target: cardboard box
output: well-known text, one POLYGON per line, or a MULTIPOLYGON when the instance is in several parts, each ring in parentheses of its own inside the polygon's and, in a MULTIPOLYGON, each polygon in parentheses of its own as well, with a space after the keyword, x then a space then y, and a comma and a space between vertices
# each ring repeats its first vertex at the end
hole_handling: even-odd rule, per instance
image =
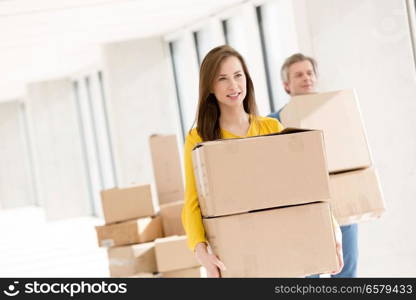
POLYGON ((107 250, 108 257, 109 263, 109 268, 111 277, 123 277, 130 276, 141 273, 153 273, 157 272, 156 258, 155 255, 154 242, 145 243, 126 246, 109 248, 107 250))
POLYGON ((150 148, 156 187, 158 195, 159 204, 164 204, 184 199, 184 188, 181 165, 176 136, 174 135, 152 135, 149 139, 150 148))
POLYGON ((156 212, 152 201, 150 185, 139 186, 126 188, 115 188, 101 191, 101 197, 103 212, 106 225, 107 224, 134 219, 151 216, 155 215, 156 212))
POLYGON ((126 277, 130 278, 160 278, 160 274, 158 273, 139 273, 129 276, 126 277))
POLYGON ((317 201, 326 201, 330 199, 329 184, 329 177, 326 162, 322 132, 314 130, 286 129, 278 134, 240 139, 231 139, 200 143, 193 151, 193 165, 197 184, 198 196, 201 212, 204 217, 212 217, 246 212, 254 210, 307 203, 317 201))
POLYGON ((159 273, 173 271, 195 267, 200 266, 195 257, 193 252, 188 249, 186 241, 186 236, 173 236, 169 237, 161 238, 155 240, 155 247, 156 259, 159 273))
POLYGON ((385 205, 380 186, 375 169, 371 168, 366 169, 330 175, 330 183, 332 199, 331 204, 334 215, 341 226, 379 218, 385 211, 385 205))
POLYGON ((95 226, 99 245, 101 247, 112 247, 133 244, 149 242, 163 236, 161 220, 160 216, 155 217, 148 217, 135 220, 112 224, 111 225, 95 226))
POLYGON ((326 149, 329 173, 369 167, 371 164, 371 159, 357 97, 353 89, 332 92, 304 95, 293 97, 280 113, 282 123, 288 127, 295 127, 317 129, 323 129, 326 149))
POLYGON ((160 275, 161 278, 199 278, 203 277, 202 267, 193 267, 195 268, 191 268, 174 271, 162 273, 160 275))
POLYGON ((203 220, 209 242, 213 251, 225 265, 227 269, 221 273, 222 277, 301 277, 313 274, 328 273, 337 269, 337 261, 335 236, 329 202, 316 203, 266 210, 255 212, 222 217, 210 218, 203 220))
POLYGON ((177 201, 171 203, 160 205, 160 215, 162 219, 163 230, 165 236, 180 235, 186 235, 182 224, 181 215, 184 202, 182 201, 177 201))

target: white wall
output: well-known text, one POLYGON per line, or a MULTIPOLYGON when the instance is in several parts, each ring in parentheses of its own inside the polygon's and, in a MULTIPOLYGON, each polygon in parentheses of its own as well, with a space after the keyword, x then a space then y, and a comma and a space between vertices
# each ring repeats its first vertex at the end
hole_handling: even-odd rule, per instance
POLYGON ((375 167, 378 171, 388 210, 386 215, 381 219, 360 225, 360 255, 359 276, 416 276, 416 236, 414 232, 416 225, 415 211, 416 179, 416 80, 404 0, 316 0, 312 1, 296 0, 299 7, 304 7, 297 12, 297 19, 305 19, 303 14, 306 10, 307 23, 298 21, 299 36, 310 34, 310 44, 300 44, 301 51, 313 54, 318 62, 320 73, 320 91, 348 88, 356 88, 360 101, 362 112, 375 167))
POLYGON ((32 188, 30 174, 30 166, 27 154, 27 150, 25 138, 24 125, 20 108, 21 102, 17 101, 0 103, 0 138, 1 142, 0 153, 0 207, 5 209, 29 205, 33 205, 35 201, 32 188))
POLYGON ((85 165, 81 141, 77 114, 71 81, 67 79, 58 79, 49 81, 32 83, 28 85, 26 102, 33 143, 33 147, 39 185, 39 198, 41 206, 45 208, 45 212, 48 219, 56 219, 83 216, 91 214, 90 200, 88 191, 85 165))
POLYGON ((218 14, 203 19, 198 22, 171 34, 165 36, 166 42, 174 42, 178 46, 175 48, 179 57, 176 66, 179 78, 179 85, 182 109, 185 121, 185 131, 189 130, 194 121, 196 113, 198 101, 199 67, 197 60, 192 33, 199 30, 201 33, 200 47, 202 51, 200 58, 201 62, 208 52, 215 47, 225 44, 224 38, 221 26, 221 20, 226 19, 229 21, 229 31, 230 45, 236 49, 244 58, 247 64, 254 85, 256 96, 256 101, 260 114, 263 115, 270 113, 270 107, 262 55, 260 39, 254 7, 252 3, 244 3, 244 4, 233 7, 218 14))
MULTIPOLYGON (((194 123, 197 110, 198 100, 199 68, 196 54, 192 37, 192 31, 186 30, 187 31, 182 31, 176 36, 172 40, 173 49, 177 81, 178 91, 183 119, 184 131, 185 136, 194 123)), ((176 99, 176 104, 178 101, 176 94, 172 93, 170 96, 176 99)), ((174 71, 172 65, 171 69, 171 73, 173 76, 174 71)), ((172 85, 174 82, 174 77, 171 77, 172 85)), ((170 41, 166 41, 167 44, 170 41)))
POLYGON ((107 92, 109 114, 118 180, 120 186, 129 186, 135 184, 147 184, 153 182, 153 173, 151 164, 148 139, 151 134, 164 133, 180 134, 180 130, 177 112, 174 87, 170 73, 170 61, 163 40, 159 37, 129 41, 105 45, 102 50, 104 81, 107 92))
POLYGON ((305 21, 305 17, 299 18, 295 18, 295 10, 300 13, 299 8, 293 0, 275 0, 264 3, 263 17, 265 37, 265 41, 268 51, 267 51, 269 63, 269 71, 275 111, 277 111, 289 101, 289 97, 281 83, 280 69, 287 57, 295 53, 299 52, 299 44, 304 45, 308 40, 304 39, 309 35, 297 36, 296 26, 299 26, 299 22, 305 21))
POLYGON ((256 12, 252 4, 253 3, 246 3, 242 5, 242 15, 244 27, 243 28, 245 35, 247 48, 242 53, 247 63, 251 77, 252 77, 256 97, 256 101, 260 115, 267 115, 270 111, 270 102, 267 90, 266 78, 261 47, 261 41, 256 18, 256 12))

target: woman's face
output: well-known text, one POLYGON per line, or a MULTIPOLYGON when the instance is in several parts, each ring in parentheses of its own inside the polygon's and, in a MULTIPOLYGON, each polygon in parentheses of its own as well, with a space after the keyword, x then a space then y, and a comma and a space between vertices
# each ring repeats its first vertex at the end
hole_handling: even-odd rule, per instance
POLYGON ((224 59, 221 64, 218 73, 214 79, 212 91, 216 98, 220 106, 224 105, 232 107, 242 105, 243 101, 246 96, 246 77, 241 63, 239 59, 235 56, 231 56, 224 59))

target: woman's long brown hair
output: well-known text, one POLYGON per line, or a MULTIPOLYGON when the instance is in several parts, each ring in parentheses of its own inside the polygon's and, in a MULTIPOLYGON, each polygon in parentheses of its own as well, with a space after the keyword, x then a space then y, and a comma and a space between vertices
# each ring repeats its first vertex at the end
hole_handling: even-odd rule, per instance
POLYGON ((254 87, 245 62, 242 56, 234 49, 226 44, 212 49, 205 57, 200 67, 199 90, 199 96, 196 120, 197 126, 197 131, 203 141, 210 141, 220 139, 222 138, 220 126, 219 122, 220 118, 220 109, 215 95, 211 92, 214 81, 219 71, 220 66, 224 59, 231 56, 237 57, 241 63, 246 77, 246 96, 243 102, 245 112, 252 116, 258 116, 257 108, 255 100, 254 87))

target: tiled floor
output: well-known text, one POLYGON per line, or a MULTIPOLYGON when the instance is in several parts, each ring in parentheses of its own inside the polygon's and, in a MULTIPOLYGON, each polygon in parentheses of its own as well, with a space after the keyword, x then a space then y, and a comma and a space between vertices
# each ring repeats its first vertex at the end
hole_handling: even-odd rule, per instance
MULTIPOLYGON (((109 277, 106 249, 98 248, 94 226, 104 223, 100 218, 86 217, 67 220, 46 222, 42 209, 35 207, 29 207, 10 210, 0 210, 0 277, 109 277)), ((414 237, 414 219, 399 218, 401 212, 392 212, 380 220, 364 223, 359 226, 360 247, 359 277, 414 277, 416 273, 416 241, 414 237), (386 234, 392 232, 396 234, 386 234), (402 236, 407 236, 406 240, 402 236)))
POLYGON ((0 277, 108 277, 107 258, 105 249, 98 248, 94 226, 102 224, 102 220, 96 218, 88 217, 59 221, 46 222, 41 208, 29 207, 10 210, 0 210, 0 277))

